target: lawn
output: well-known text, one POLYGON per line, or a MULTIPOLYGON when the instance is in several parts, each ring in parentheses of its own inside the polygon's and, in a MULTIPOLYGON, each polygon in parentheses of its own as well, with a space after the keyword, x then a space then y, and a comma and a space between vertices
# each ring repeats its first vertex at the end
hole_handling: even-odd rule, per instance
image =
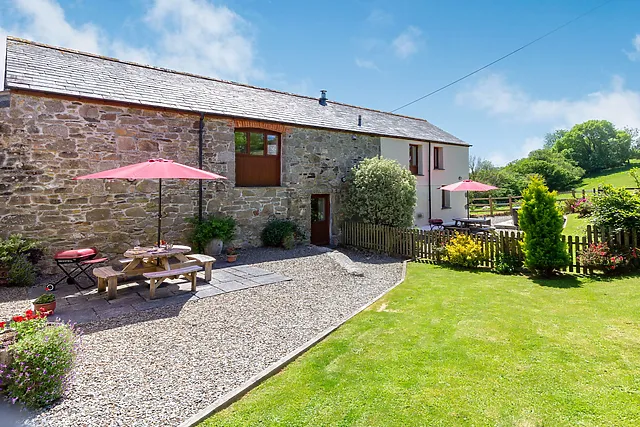
POLYGON ((590 224, 590 218, 587 217, 581 218, 576 214, 567 214, 567 222, 562 234, 566 236, 586 236, 587 225, 590 224))
POLYGON ((465 272, 424 264, 409 264, 407 280, 369 309, 354 318, 279 374, 267 381, 229 408, 213 416, 203 425, 210 426, 305 425, 352 426, 638 426, 640 420, 640 278, 599 281, 573 277, 551 280, 534 280, 520 276, 502 276, 487 272, 465 272))
POLYGON ((584 177, 578 189, 591 190, 605 184, 609 184, 615 187, 636 187, 635 182, 629 173, 629 170, 633 167, 640 167, 640 160, 636 159, 632 159, 631 164, 626 166, 602 171, 600 173, 584 177))

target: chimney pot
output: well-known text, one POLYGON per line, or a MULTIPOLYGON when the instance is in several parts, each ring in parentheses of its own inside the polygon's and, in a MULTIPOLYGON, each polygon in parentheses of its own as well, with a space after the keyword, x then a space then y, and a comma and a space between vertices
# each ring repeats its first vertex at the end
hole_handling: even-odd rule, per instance
POLYGON ((321 90, 321 95, 319 99, 319 104, 323 106, 324 106, 328 105, 326 103, 327 99, 326 94, 327 91, 325 90, 321 90))

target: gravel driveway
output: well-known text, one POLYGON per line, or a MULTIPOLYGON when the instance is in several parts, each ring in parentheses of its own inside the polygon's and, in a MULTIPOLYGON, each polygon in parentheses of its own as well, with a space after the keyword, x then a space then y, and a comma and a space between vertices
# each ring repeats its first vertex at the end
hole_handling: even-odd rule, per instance
POLYGON ((168 426, 177 425, 326 328, 336 324, 346 316, 395 284, 401 277, 402 266, 400 260, 379 256, 373 256, 342 250, 364 273, 364 278, 349 274, 334 258, 311 245, 288 251, 273 249, 257 249, 243 252, 242 259, 247 263, 291 277, 291 281, 243 290, 193 302, 170 309, 153 310, 126 317, 115 318, 89 324, 84 327, 83 348, 73 383, 67 397, 54 407, 31 418, 30 424, 46 426, 168 426))

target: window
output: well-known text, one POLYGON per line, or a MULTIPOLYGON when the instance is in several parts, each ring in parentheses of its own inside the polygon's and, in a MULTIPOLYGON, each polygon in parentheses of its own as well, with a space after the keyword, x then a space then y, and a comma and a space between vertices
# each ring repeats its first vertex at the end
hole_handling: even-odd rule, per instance
POLYGON ((443 147, 434 147, 434 169, 438 170, 442 170, 444 169, 443 156, 443 147))
POLYGON ((442 209, 447 209, 451 208, 450 197, 450 191, 442 190, 441 189, 442 197, 442 209))
POLYGON ((412 174, 417 175, 418 175, 419 171, 419 147, 418 145, 410 144, 409 147, 409 168, 412 174))
POLYGON ((245 130, 239 128, 235 133, 236 186, 280 186, 280 135, 269 131, 249 129, 245 130))

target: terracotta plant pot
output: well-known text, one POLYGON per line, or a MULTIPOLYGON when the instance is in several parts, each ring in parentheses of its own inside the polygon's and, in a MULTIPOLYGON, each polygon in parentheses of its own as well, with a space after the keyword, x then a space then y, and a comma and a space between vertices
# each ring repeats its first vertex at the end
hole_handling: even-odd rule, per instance
POLYGON ((228 254, 227 257, 227 261, 228 263, 232 263, 236 261, 238 255, 236 254, 228 254))
POLYGON ((44 312, 48 312, 47 316, 48 316, 54 313, 56 306, 56 301, 51 301, 53 302, 42 304, 33 304, 35 313, 36 312, 40 312, 42 307, 46 311, 44 312))

